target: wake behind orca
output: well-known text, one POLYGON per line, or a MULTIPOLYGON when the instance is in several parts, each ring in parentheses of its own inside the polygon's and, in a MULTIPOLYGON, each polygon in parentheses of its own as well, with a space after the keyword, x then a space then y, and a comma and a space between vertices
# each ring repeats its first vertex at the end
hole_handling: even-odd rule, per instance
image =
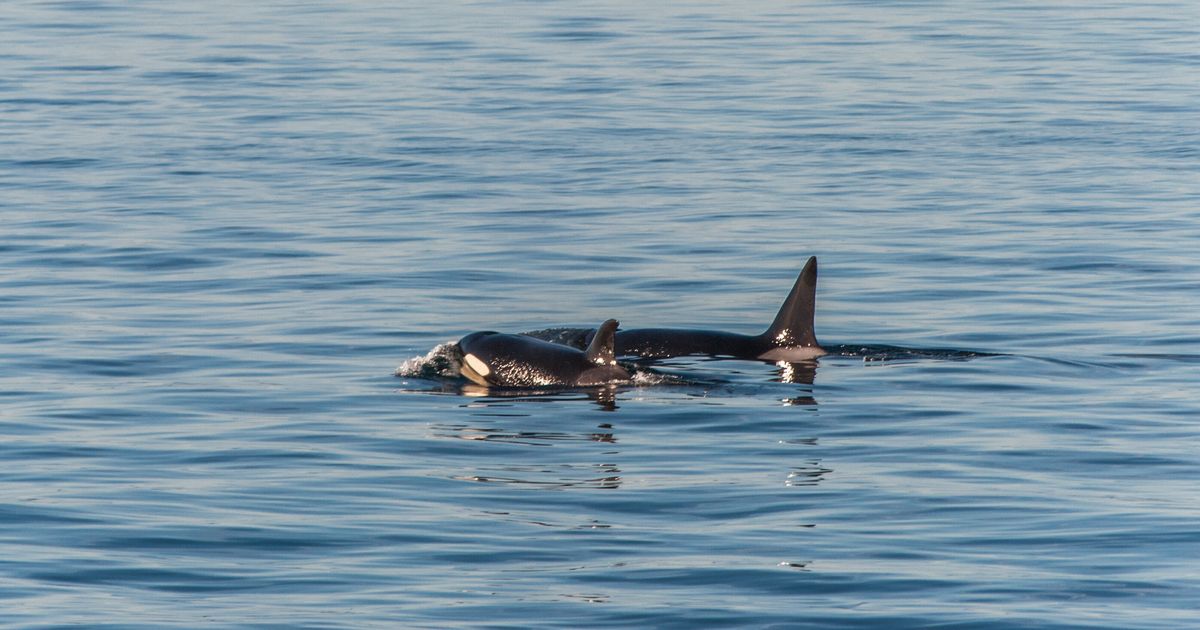
MULTIPOLYGON (((758 336, 710 330, 651 328, 619 330, 615 333, 615 356, 657 359, 693 355, 705 355, 774 362, 795 362, 808 361, 828 353, 817 341, 814 330, 815 295, 817 275, 817 261, 815 256, 808 259, 770 326, 758 336)), ((529 337, 582 349, 587 347, 596 335, 596 329, 554 328, 521 333, 529 337)))

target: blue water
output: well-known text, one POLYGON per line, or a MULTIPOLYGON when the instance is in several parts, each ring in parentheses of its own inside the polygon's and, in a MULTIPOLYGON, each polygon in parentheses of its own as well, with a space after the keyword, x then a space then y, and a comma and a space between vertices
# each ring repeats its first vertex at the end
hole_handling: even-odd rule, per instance
POLYGON ((0 624, 9 627, 697 627, 1188 628, 1200 625, 1200 8, 1198 3, 1015 2, 632 3, 118 2, 6 2, 0 16, 0 624), (842 352, 797 375, 765 363, 679 358, 655 366, 678 380, 526 396, 464 395, 459 382, 420 371, 430 351, 473 330, 518 331, 619 318, 626 327, 679 326, 757 333, 767 325, 808 255, 821 258, 816 334, 842 352))

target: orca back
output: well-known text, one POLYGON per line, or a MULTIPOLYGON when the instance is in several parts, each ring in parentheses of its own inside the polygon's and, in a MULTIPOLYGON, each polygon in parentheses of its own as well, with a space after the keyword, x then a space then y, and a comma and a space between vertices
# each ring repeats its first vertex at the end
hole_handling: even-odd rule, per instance
POLYGON ((461 372, 465 378, 484 386, 509 387, 570 386, 591 386, 630 378, 630 373, 615 363, 613 333, 617 326, 616 320, 608 320, 598 329, 603 334, 595 335, 586 351, 538 339, 530 336, 483 332, 472 333, 462 338, 458 345, 463 356, 461 372))

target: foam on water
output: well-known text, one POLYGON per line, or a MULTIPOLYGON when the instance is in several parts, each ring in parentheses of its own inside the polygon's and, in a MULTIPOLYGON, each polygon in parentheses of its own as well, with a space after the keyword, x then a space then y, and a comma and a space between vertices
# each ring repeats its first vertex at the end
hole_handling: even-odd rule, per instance
POLYGON ((397 367, 394 372, 395 376, 401 377, 431 379, 436 378, 453 378, 459 376, 463 359, 461 351, 456 342, 446 342, 436 346, 423 356, 410 358, 397 367))

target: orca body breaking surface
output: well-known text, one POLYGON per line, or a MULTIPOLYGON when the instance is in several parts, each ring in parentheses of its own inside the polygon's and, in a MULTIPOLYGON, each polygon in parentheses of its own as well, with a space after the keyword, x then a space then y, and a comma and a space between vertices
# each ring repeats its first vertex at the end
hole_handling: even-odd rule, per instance
POLYGON ((630 380, 631 374, 615 362, 614 334, 619 322, 609 319, 593 332, 584 350, 523 335, 504 334, 490 331, 471 333, 457 342, 462 355, 461 375, 473 382, 486 387, 593 386, 630 380))
MULTIPOLYGON (((614 349, 616 356, 656 359, 693 355, 705 355, 753 360, 797 362, 810 360, 828 353, 817 341, 813 327, 817 273, 817 257, 809 257, 771 325, 760 335, 747 335, 720 331, 662 328, 645 328, 616 331, 614 349)), ((581 329, 559 328, 524 333, 525 336, 578 348, 587 348, 596 335, 596 329, 581 329)))

